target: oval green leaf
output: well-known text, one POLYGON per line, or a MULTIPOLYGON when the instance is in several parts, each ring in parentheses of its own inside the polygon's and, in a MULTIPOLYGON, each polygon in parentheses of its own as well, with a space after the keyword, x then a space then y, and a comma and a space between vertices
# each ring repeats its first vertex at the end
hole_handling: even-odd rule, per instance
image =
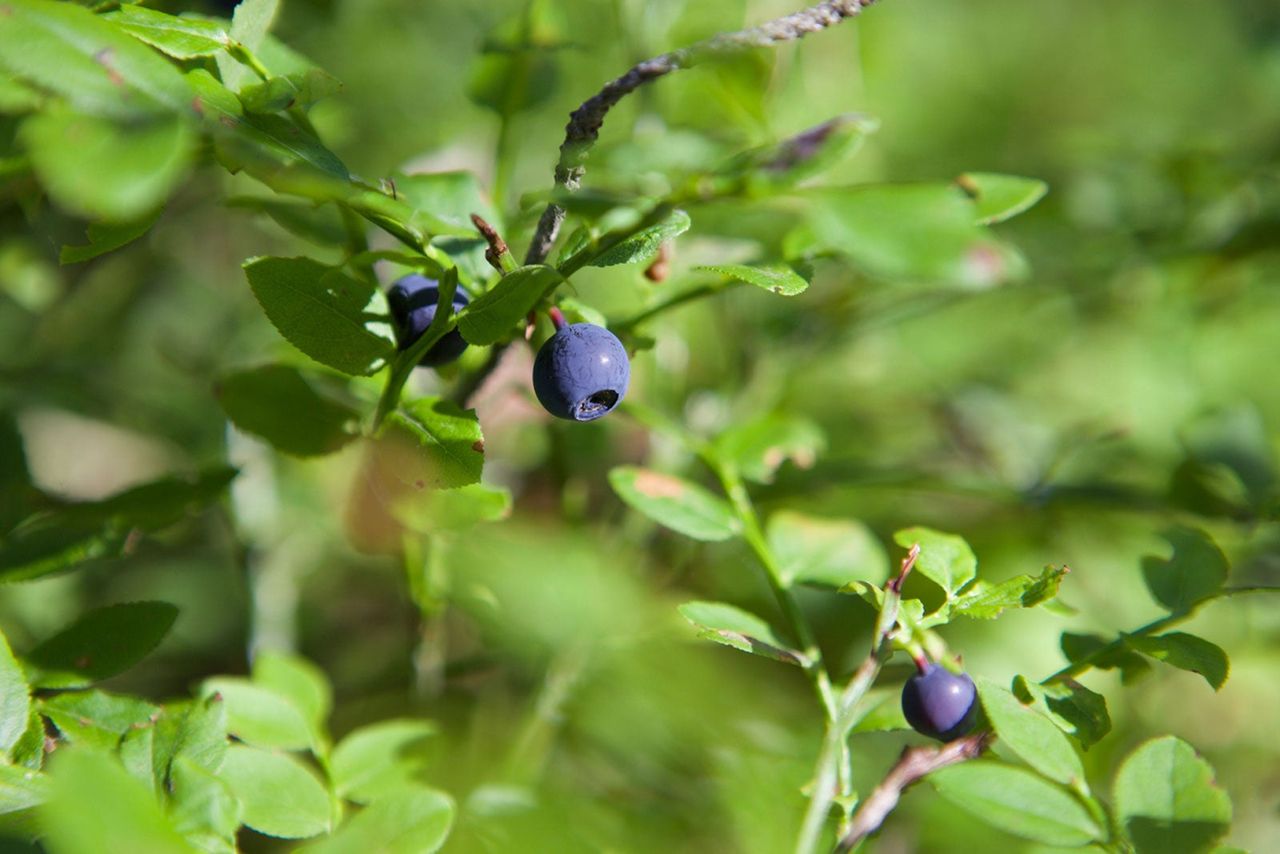
POLYGON ((41 688, 65 688, 82 687, 126 671, 157 647, 170 630, 178 614, 176 606, 161 602, 133 602, 91 610, 70 626, 37 646, 25 656, 32 684, 41 688))
POLYGON ((510 333, 517 324, 523 321, 534 307, 564 281, 554 268, 543 265, 534 265, 519 268, 503 277, 493 288, 477 297, 458 317, 458 330, 469 343, 482 346, 495 343, 510 333))
POLYGON ((233 746, 228 751, 219 775, 243 806, 243 820, 246 825, 266 835, 290 839, 313 837, 330 829, 330 800, 324 785, 306 766, 291 756, 244 746, 233 746))
POLYGON ((610 484, 624 502, 660 524, 694 539, 706 541, 723 541, 740 534, 740 524, 728 503, 696 484, 674 476, 634 466, 622 466, 613 469, 609 475, 610 484))
POLYGON ((995 827, 1018 836, 1046 844, 1067 847, 1082 846, 1102 838, 1102 831, 1081 803, 1065 790, 1024 769, 992 761, 978 760, 948 767, 930 775, 929 780, 942 797, 995 827))
POLYGON ((1188 854, 1207 850, 1228 831, 1232 816, 1232 807, 1228 794, 1215 783, 1212 767, 1198 756, 1192 746, 1172 735, 1145 742, 1125 760, 1117 774, 1115 785, 1115 801, 1118 817, 1125 832, 1139 854, 1188 854))
POLYGON ((1024 705, 1009 691, 985 678, 979 678, 978 685, 982 706, 1002 745, 1011 750, 1032 768, 1052 780, 1088 793, 1083 766, 1069 740, 1051 720, 1034 709, 1024 705))
POLYGON ((391 338, 376 334, 368 328, 370 305, 376 295, 374 285, 347 276, 339 271, 304 257, 288 258, 266 257, 249 260, 244 267, 250 286, 268 318, 284 338, 312 359, 349 375, 367 375, 376 371, 395 352, 391 338))
POLYGON ((359 430, 359 413, 320 394, 297 369, 284 365, 268 365, 224 375, 214 388, 222 409, 237 428, 264 439, 280 451, 299 456, 316 456, 335 452, 357 437, 359 430))

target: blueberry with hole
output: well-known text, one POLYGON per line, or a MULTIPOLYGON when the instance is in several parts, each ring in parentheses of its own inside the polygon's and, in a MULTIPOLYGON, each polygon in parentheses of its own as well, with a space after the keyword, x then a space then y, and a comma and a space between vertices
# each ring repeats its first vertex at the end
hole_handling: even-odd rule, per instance
POLYGON ((557 309, 551 313, 558 331, 539 349, 533 369, 533 385, 540 403, 550 414, 563 419, 584 422, 595 420, 609 413, 623 400, 629 384, 629 359, 619 339, 603 327, 587 323, 566 324, 557 309))
MULTIPOLYGON (((388 290, 387 299, 399 349, 406 350, 424 334, 434 318, 439 298, 439 286, 436 281, 419 274, 411 274, 398 279, 388 290)), ((421 366, 436 367, 456 360, 469 345, 455 328, 439 340, 425 353, 419 362, 421 366)), ((469 302, 466 294, 460 288, 455 293, 452 303, 454 312, 461 310, 469 302)))
POLYGON ((969 676, 955 673, 941 666, 925 661, 917 674, 908 679, 902 692, 902 710, 907 720, 914 729, 922 734, 944 741, 950 741, 968 732, 974 725, 977 709, 975 684, 969 676))

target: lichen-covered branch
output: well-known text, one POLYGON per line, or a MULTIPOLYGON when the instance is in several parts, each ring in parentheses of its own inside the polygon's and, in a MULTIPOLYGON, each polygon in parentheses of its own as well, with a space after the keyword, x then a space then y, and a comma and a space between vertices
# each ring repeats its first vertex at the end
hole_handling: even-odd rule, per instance
POLYGON ((848 852, 864 838, 879 828, 897 805, 904 790, 933 772, 977 757, 986 749, 992 737, 988 731, 962 737, 939 747, 926 746, 906 748, 897 762, 882 781, 860 805, 849 826, 838 842, 836 852, 848 852))
MULTIPOLYGON (((754 48, 768 47, 826 29, 856 15, 876 0, 827 0, 814 6, 754 27, 731 33, 720 34, 692 45, 641 62, 610 82, 571 113, 555 172, 555 183, 571 191, 578 189, 585 171, 585 161, 609 111, 623 98, 643 85, 677 70, 690 67, 710 58, 723 56, 754 48)), ((552 202, 542 214, 526 258, 527 265, 545 261, 558 234, 565 215, 564 209, 552 202)))

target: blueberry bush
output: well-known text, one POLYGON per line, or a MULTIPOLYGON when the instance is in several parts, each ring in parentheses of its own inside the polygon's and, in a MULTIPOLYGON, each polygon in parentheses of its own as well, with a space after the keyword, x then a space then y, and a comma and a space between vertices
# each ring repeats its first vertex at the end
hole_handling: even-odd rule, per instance
POLYGON ((1270 4, 1155 0, 1060 7, 990 0, 927 9, 909 0, 778 2, 637 0, 67 2, 0 0, 0 851, 54 852, 930 851, 1263 852, 1280 836, 1276 668, 1280 555, 1276 338, 1280 17, 1270 4))

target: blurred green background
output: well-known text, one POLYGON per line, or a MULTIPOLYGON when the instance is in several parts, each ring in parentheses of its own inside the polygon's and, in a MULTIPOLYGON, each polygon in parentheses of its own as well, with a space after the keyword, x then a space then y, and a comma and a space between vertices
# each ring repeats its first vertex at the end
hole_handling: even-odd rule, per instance
MULTIPOLYGON (((1280 5, 1264 0, 1044 4, 1012 0, 880 0, 857 21, 780 49, 673 75, 640 92, 609 116, 587 182, 653 181, 792 134, 843 112, 869 113, 882 127, 837 173, 844 182, 946 180, 975 169, 1044 178, 1052 189, 1034 210, 998 230, 1026 253, 1031 273, 1018 283, 966 294, 822 269, 807 294, 786 302, 748 288, 684 307, 653 331, 657 346, 635 358, 632 396, 709 432, 766 409, 803 415, 823 426, 829 448, 810 469, 788 467, 757 493, 761 507, 863 519, 882 536, 914 523, 960 533, 972 542, 987 580, 1069 563, 1062 599, 1080 611, 1072 618, 1032 612, 945 630, 970 672, 1005 682, 1018 672, 1039 679, 1061 667, 1060 632, 1133 629, 1158 615, 1138 572, 1141 555, 1168 553, 1160 533, 1176 521, 1208 528, 1233 560, 1232 584, 1280 584, 1275 457, 1280 401, 1280 5)), ((249 255, 325 255, 256 214, 224 204, 249 184, 209 166, 198 170, 143 241, 84 265, 59 267, 57 245, 81 242, 82 222, 0 196, 0 403, 17 415, 39 485, 67 497, 97 497, 160 474, 229 461, 243 469, 226 506, 87 571, 2 590, 0 620, 14 648, 30 646, 94 604, 160 598, 183 608, 174 633, 154 658, 109 687, 160 698, 184 694, 209 674, 244 672, 253 648, 294 648, 319 664, 336 682, 335 733, 392 715, 424 715, 442 723, 431 780, 466 805, 447 851, 785 851, 792 845, 821 731, 820 715, 799 672, 695 642, 674 607, 689 598, 719 598, 773 616, 775 607, 744 546, 695 544, 644 522, 613 498, 603 475, 619 461, 699 474, 682 452, 623 416, 590 426, 553 424, 532 405, 523 351, 476 397, 487 445, 486 480, 513 490, 512 518, 436 544, 450 605, 424 624, 399 564, 354 551, 346 534, 362 517, 352 496, 358 449, 315 463, 284 458, 228 428, 211 389, 224 370, 292 356, 255 304, 239 265, 249 255)), ((274 32, 346 84, 311 114, 323 137, 354 171, 372 181, 395 170, 473 169, 491 187, 497 150, 511 155, 501 198, 513 244, 521 248, 538 206, 521 195, 547 189, 567 112, 639 58, 785 13, 796 3, 723 0, 543 0, 532 19, 531 105, 505 131, 483 100, 486 62, 516 37, 525 3, 381 0, 288 0, 274 32)), ((1213 765, 1236 805, 1231 844, 1266 852, 1280 839, 1280 619, 1274 599, 1251 597, 1213 605, 1189 625, 1231 654, 1232 675, 1218 694, 1195 675, 1162 667, 1123 689, 1114 673, 1091 673, 1084 682, 1107 695, 1116 729, 1085 757, 1101 786, 1133 744, 1164 731, 1189 739, 1213 765)), ((677 247, 673 279, 654 285, 634 267, 586 270, 573 279, 582 299, 619 318, 678 286, 689 265, 740 260, 743 244, 716 236, 739 211, 705 206, 677 247)), ((874 847, 886 851, 1023 850, 1024 844, 975 822, 921 786, 908 795, 874 847)), ((852 597, 806 595, 829 658, 844 675, 865 655, 872 613, 852 597)), ((855 735, 858 789, 867 792, 913 735, 855 735)))

